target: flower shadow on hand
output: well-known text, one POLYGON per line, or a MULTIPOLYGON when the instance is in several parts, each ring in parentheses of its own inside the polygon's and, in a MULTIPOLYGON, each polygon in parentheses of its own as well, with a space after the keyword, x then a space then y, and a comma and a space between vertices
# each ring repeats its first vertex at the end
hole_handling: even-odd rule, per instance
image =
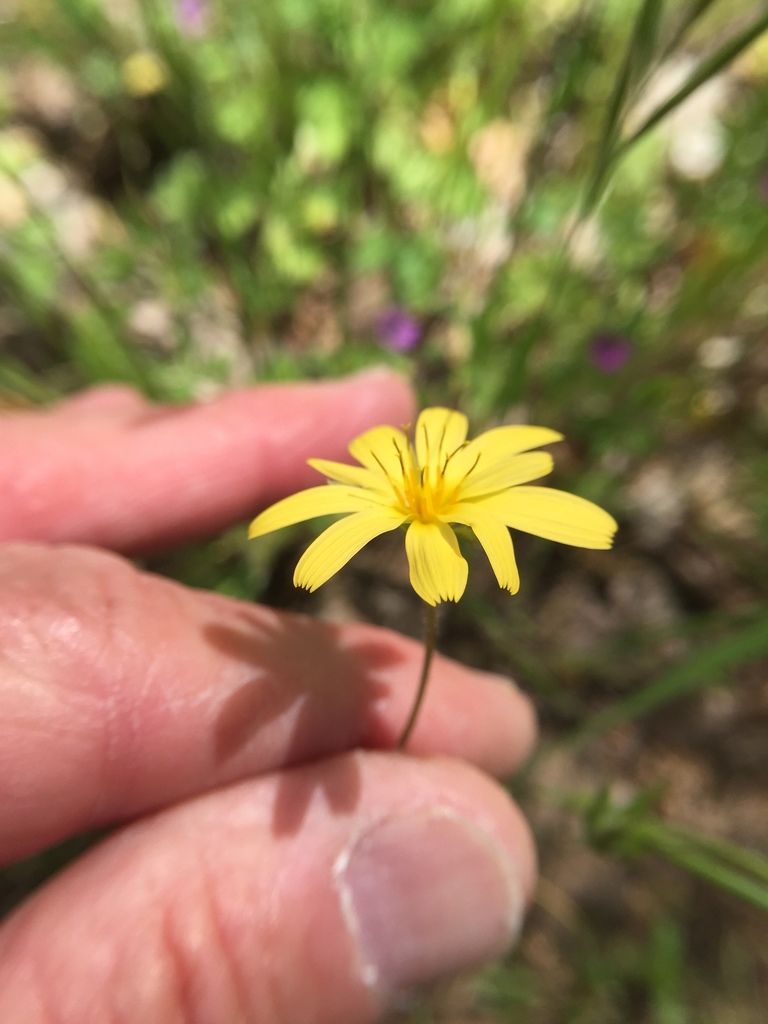
MULTIPOLYGON (((270 751, 272 762, 285 769, 362 747, 380 750, 392 743, 384 712, 393 692, 391 670, 405 659, 403 652, 385 636, 373 641, 369 635, 350 634, 331 625, 304 617, 284 614, 266 621, 262 610, 242 611, 242 630, 214 623, 204 628, 206 639, 222 653, 254 667, 255 675, 229 697, 220 711, 215 732, 215 756, 222 768, 253 742, 270 751)), ((323 773, 327 780, 308 786, 306 773, 282 772, 274 809, 273 827, 276 834, 293 834, 300 826, 317 787, 330 807, 341 814, 353 810, 360 795, 360 782, 355 768, 343 775, 323 773)))

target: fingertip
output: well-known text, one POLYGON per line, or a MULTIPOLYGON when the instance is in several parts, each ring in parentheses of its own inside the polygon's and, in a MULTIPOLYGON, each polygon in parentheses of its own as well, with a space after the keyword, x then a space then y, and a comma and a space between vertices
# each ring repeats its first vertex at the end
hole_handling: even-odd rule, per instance
POLYGON ((508 732, 508 742, 496 741, 493 748, 495 752, 496 762, 485 769, 498 778, 505 778, 511 775, 532 753, 538 741, 539 733, 538 716, 532 700, 511 677, 493 673, 477 672, 478 681, 488 690, 498 694, 498 701, 505 709, 503 726, 508 732))
POLYGON ((358 425, 351 430, 348 440, 373 427, 381 425, 400 426, 413 420, 416 407, 416 400, 412 385, 405 376, 385 366, 378 365, 344 377, 329 381, 325 385, 334 396, 334 400, 343 402, 345 416, 349 418, 350 424, 355 421, 358 425))
POLYGON ((391 404, 393 412, 389 419, 392 425, 399 425, 403 422, 412 420, 416 406, 414 391, 411 382, 402 374, 384 365, 377 365, 350 375, 342 380, 355 386, 364 388, 368 396, 375 396, 381 401, 391 404))

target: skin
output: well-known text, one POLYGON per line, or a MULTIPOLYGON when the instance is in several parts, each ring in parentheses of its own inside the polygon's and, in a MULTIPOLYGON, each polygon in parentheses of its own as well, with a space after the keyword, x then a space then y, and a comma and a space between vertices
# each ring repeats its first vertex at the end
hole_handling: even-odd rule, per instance
MULTIPOLYGON (((426 701, 406 754, 390 750, 407 715, 420 663, 421 645, 370 625, 330 625, 206 593, 142 572, 123 557, 207 535, 253 515, 276 498, 317 482, 307 456, 344 460, 347 440, 377 423, 413 421, 412 395, 404 381, 378 372, 340 382, 255 388, 186 408, 152 407, 127 388, 101 387, 47 410, 0 415, 0 862, 8 864, 85 829, 112 824, 122 827, 39 891, 0 925, 0 1019, 20 1024, 83 1024, 125 1021, 218 1024, 364 1024, 377 1019, 395 995, 366 974, 340 900, 333 866, 370 824, 440 810, 472 824, 512 865, 525 900, 534 886, 534 852, 527 826, 495 778, 507 776, 531 750, 536 728, 528 700, 506 682, 437 657, 426 701)), ((440 973, 437 960, 418 982, 440 973)), ((466 888, 478 882, 467 864, 466 888)))

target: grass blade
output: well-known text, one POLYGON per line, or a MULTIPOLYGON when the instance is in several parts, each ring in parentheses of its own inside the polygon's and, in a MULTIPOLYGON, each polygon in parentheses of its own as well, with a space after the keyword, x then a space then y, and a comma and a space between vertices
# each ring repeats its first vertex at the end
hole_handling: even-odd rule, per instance
MULTIPOLYGON (((59 346, 67 357, 74 357, 78 347, 95 351, 99 346, 103 349, 104 366, 109 368, 109 379, 125 380, 152 397, 158 397, 148 362, 125 334, 121 311, 100 283, 88 265, 80 264, 69 256, 58 238, 51 216, 36 200, 19 174, 10 165, 0 162, 0 171, 13 180, 23 191, 29 205, 29 217, 39 228, 49 250, 79 289, 88 304, 85 310, 61 317, 62 321, 68 324, 74 335, 73 340, 56 338, 59 346), (90 320, 92 326, 98 321, 100 342, 94 342, 94 331, 85 324, 90 320), (83 332, 78 330, 78 318, 83 332)), ((13 283, 15 276, 12 261, 0 260, 0 283, 4 275, 13 283)), ((55 310, 40 309, 37 316, 38 322, 54 322, 55 310)))
POLYGON ((9 408, 24 407, 45 404, 55 400, 60 397, 59 392, 34 375, 22 362, 11 357, 4 355, 0 361, 0 411, 9 408))
POLYGON ((683 85, 666 101, 653 111, 634 133, 621 144, 615 155, 616 161, 622 156, 637 142, 688 98, 697 89, 729 64, 760 35, 768 29, 768 11, 759 16, 754 22, 733 38, 725 43, 698 66, 683 85))
POLYGON ((596 791, 555 794, 554 804, 577 812, 582 818, 588 841, 596 850, 631 860, 653 853, 762 910, 768 911, 768 860, 754 850, 737 846, 723 839, 711 837, 664 820, 652 811, 660 795, 659 790, 645 790, 629 801, 617 800, 606 786, 596 791))
POLYGON ((672 54, 685 38, 696 22, 717 0, 692 0, 670 37, 662 52, 662 60, 672 54))
POLYGON ((568 747, 574 747, 623 723, 645 715, 684 695, 717 684, 729 673, 742 665, 768 653, 768 612, 764 608, 751 622, 740 630, 695 651, 668 669, 646 687, 593 716, 566 739, 568 747))
POLYGON ((749 903, 763 911, 768 912, 768 885, 765 880, 765 874, 768 870, 768 863, 756 853, 732 847, 734 853, 750 854, 751 858, 762 862, 762 872, 755 878, 749 877, 749 873, 736 870, 711 855, 707 848, 710 840, 689 833, 681 834, 673 827, 667 827, 663 822, 652 822, 653 836, 647 836, 649 847, 664 858, 723 890, 749 903))
POLYGON ((612 164, 617 142, 620 135, 622 120, 633 91, 644 73, 652 62, 658 30, 663 11, 663 0, 644 0, 638 12, 607 108, 592 174, 582 204, 580 213, 583 217, 593 209, 600 197, 602 189, 612 164))
POLYGON ((764 883, 768 888, 768 859, 751 849, 735 845, 719 837, 702 835, 681 826, 676 826, 675 831, 681 840, 686 840, 697 844, 700 849, 712 857, 716 858, 722 863, 745 874, 750 874, 764 883))

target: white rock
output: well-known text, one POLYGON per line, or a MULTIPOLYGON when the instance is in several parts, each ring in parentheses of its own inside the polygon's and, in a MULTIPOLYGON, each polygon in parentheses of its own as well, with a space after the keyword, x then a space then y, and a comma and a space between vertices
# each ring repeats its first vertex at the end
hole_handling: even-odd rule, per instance
POLYGON ((732 336, 715 336, 706 340, 699 345, 697 354, 700 364, 708 369, 715 370, 726 369, 736 364, 743 355, 744 345, 742 338, 732 336))

